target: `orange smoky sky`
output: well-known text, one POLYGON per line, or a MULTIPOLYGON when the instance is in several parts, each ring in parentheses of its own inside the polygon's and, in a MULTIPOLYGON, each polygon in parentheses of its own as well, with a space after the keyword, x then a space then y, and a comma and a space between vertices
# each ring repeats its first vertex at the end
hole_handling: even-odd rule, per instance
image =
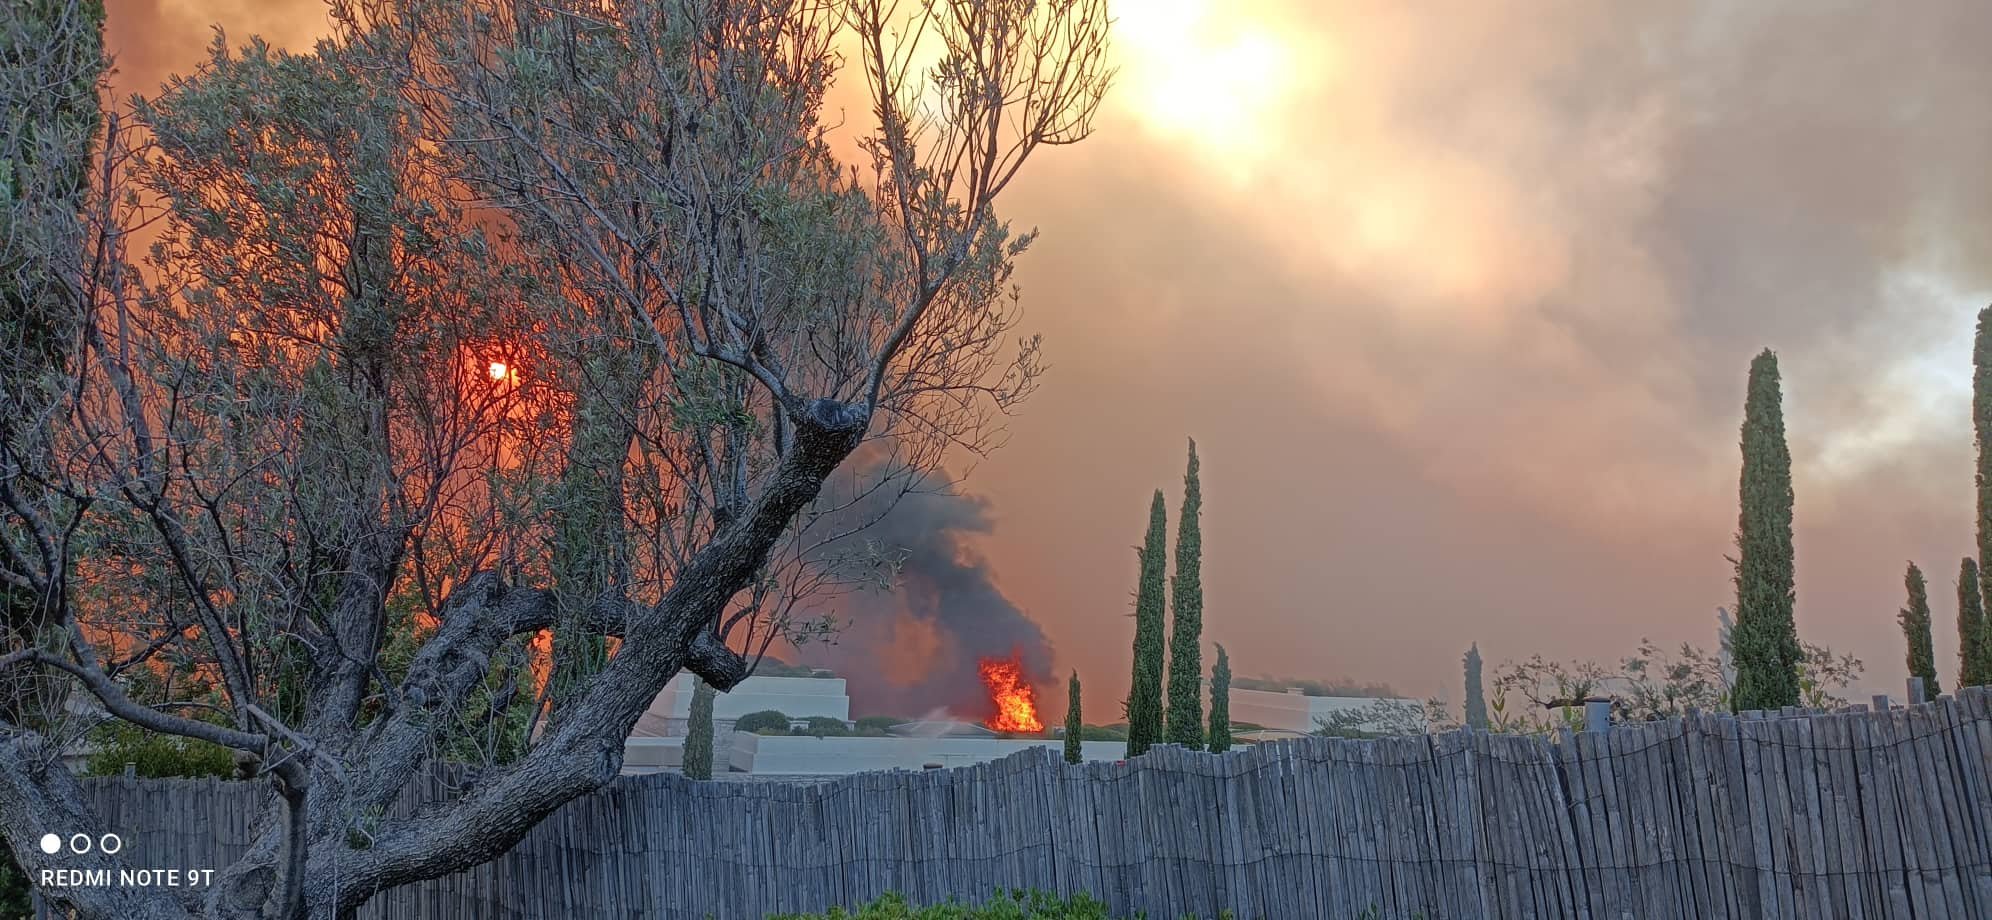
MULTIPOLYGON (((1053 367, 1046 385, 1012 423, 1009 445, 976 467, 966 487, 986 500, 994 529, 976 540, 1006 593, 1045 627, 1063 671, 1078 668, 1101 721, 1125 689, 1135 557, 1152 488, 1166 489, 1174 528, 1187 436, 1203 454, 1206 639, 1227 645, 1236 673, 1386 681, 1407 694, 1458 697, 1459 655, 1476 640, 1491 664, 1536 653, 1618 659, 1642 638, 1713 644, 1715 607, 1729 603, 1741 394, 1749 355, 1769 345, 1782 356, 1796 480, 1800 634, 1868 661, 1864 690, 1898 688, 1904 668, 1895 615, 1905 559, 1923 564, 1937 599, 1940 672, 1955 673, 1950 580, 1974 543, 1969 382, 1973 315, 1992 298, 1992 125, 1982 101, 1992 78, 1992 4, 1669 3, 1665 4, 1133 0, 1115 5, 1119 81, 1089 142, 1042 151, 1007 199, 1007 216, 1045 232, 1019 268, 1030 328, 1045 335, 1053 367)), ((324 9, 312 1, 111 0, 109 26, 120 91, 142 91, 197 62, 218 21, 236 43, 253 33, 296 49, 324 31, 324 9)))

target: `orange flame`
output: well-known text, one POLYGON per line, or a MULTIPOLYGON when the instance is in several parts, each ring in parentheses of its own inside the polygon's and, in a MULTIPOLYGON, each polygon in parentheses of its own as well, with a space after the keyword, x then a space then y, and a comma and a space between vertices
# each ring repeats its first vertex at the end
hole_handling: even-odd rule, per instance
POLYGON ((1014 655, 1008 659, 981 658, 978 662, 980 677, 990 691, 995 714, 984 722, 985 726, 995 731, 1042 733, 1044 727, 1038 715, 1033 687, 1024 679, 1020 657, 1014 655))

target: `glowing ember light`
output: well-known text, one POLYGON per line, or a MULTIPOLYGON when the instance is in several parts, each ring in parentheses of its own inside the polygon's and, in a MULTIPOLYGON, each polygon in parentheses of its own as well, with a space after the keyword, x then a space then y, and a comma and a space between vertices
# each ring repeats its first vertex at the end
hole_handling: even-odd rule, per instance
POLYGON ((989 689, 996 714, 984 722, 985 726, 995 731, 1041 733, 1044 727, 1037 713, 1034 689, 1023 676, 1020 657, 1014 655, 1007 659, 982 658, 977 662, 981 679, 989 689))
POLYGON ((510 368, 506 363, 499 361, 492 361, 489 366, 489 376, 494 381, 502 381, 510 374, 510 368))

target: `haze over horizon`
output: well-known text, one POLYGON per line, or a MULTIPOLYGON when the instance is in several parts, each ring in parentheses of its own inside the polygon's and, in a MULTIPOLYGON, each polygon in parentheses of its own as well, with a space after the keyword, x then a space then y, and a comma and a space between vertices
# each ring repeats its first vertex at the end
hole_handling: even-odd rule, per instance
MULTIPOLYGON (((1007 597, 1049 636, 1059 677, 1075 666, 1100 703, 1125 691, 1135 559, 1151 490, 1165 489, 1174 526, 1188 436, 1203 458, 1205 639, 1227 645, 1237 674, 1354 679, 1458 700, 1459 655, 1476 640, 1491 667, 1536 653, 1616 661, 1642 638, 1713 645, 1715 607, 1729 604, 1743 384, 1749 356, 1768 346, 1781 355, 1796 491, 1799 634, 1866 660, 1864 687, 1900 687, 1902 566, 1912 558, 1931 576, 1939 673, 1954 678, 1956 561, 1972 551, 1971 324, 1992 296, 1992 121, 1981 113, 1991 73, 1992 4, 1922 3, 1912 16, 1880 4, 1317 4, 1296 0, 1135 0, 1118 3, 1114 53, 1122 73, 1087 144, 1042 151, 1006 199, 1005 217, 1044 232, 1019 268, 1027 331, 1044 333, 1052 373, 1012 422, 1008 446, 976 465, 966 483, 987 529, 964 538, 1007 597)), ((253 34, 300 51, 326 28, 317 0, 107 0, 118 92, 145 91, 199 63, 217 21, 237 45, 253 34)))

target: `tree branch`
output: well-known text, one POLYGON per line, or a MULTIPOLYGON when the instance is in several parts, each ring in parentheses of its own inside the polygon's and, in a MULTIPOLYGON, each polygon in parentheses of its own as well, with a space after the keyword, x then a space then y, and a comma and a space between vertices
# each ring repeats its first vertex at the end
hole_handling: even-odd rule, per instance
POLYGON ((261 755, 269 743, 267 736, 164 713, 131 700, 99 669, 63 659, 40 649, 25 649, 7 656, 19 662, 33 662, 63 671, 75 677, 116 717, 156 732, 198 739, 233 749, 261 755))

